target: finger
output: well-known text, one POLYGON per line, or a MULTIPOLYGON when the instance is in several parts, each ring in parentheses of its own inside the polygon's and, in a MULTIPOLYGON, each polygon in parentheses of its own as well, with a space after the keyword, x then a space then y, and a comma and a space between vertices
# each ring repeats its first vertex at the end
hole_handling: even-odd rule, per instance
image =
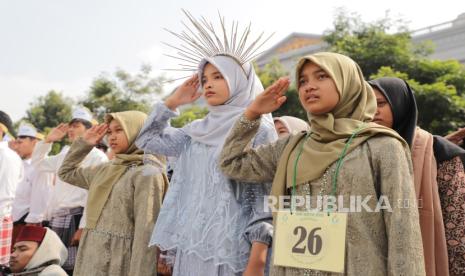
POLYGON ((200 85, 200 81, 197 79, 196 79, 193 84, 193 86, 199 87, 200 85))
POLYGON ((108 125, 107 124, 104 124, 100 125, 100 126, 98 130, 98 133, 101 134, 105 135, 108 129, 108 125))
POLYGON ((194 76, 192 76, 188 78, 184 83, 184 85, 190 86, 192 83, 194 79, 194 76))
POLYGON ((283 90, 288 88, 290 84, 290 82, 289 78, 280 78, 279 82, 278 89, 280 92, 283 90))
POLYGON ((283 81, 285 82, 282 82, 280 86, 278 88, 278 93, 281 97, 288 89, 290 84, 288 81, 283 81))
POLYGON ((280 107, 283 103, 284 105, 284 103, 287 99, 287 97, 285 96, 281 96, 277 101, 277 102, 279 106, 280 107))
POLYGON ((268 86, 263 93, 265 95, 273 94, 274 93, 276 88, 278 85, 278 81, 275 81, 272 85, 268 86))
POLYGON ((69 125, 67 124, 63 124, 63 126, 59 129, 62 130, 64 132, 65 132, 69 129, 69 125))

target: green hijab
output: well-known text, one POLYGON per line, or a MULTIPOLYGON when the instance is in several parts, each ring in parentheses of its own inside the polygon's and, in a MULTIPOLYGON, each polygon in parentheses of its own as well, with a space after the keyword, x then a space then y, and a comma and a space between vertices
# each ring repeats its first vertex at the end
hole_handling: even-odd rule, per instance
POLYGON ((408 148, 406 142, 393 130, 371 122, 377 110, 377 104, 374 92, 371 87, 364 79, 361 69, 353 60, 346 56, 339 54, 327 52, 322 52, 303 57, 299 62, 296 69, 296 77, 298 78, 305 63, 311 62, 322 68, 331 78, 335 82, 340 98, 338 104, 331 112, 320 115, 307 114, 311 128, 311 133, 309 139, 305 141, 305 133, 294 136, 286 147, 279 162, 274 182, 272 194, 277 196, 285 194, 286 187, 292 187, 294 168, 294 163, 297 157, 300 143, 304 143, 302 154, 297 165, 296 185, 301 184, 320 178, 327 168, 338 159, 344 148, 346 142, 356 130, 362 127, 348 148, 347 154, 370 138, 376 135, 385 135, 393 137, 401 141, 404 146, 408 148))
POLYGON ((113 186, 123 175, 129 167, 135 166, 139 166, 143 164, 144 152, 136 147, 135 141, 147 117, 145 113, 137 111, 126 111, 124 112, 110 113, 105 116, 105 121, 108 125, 113 120, 118 121, 127 137, 129 146, 128 150, 124 153, 120 154, 116 154, 114 160, 94 177, 89 189, 87 207, 87 228, 95 228, 97 222, 105 204, 112 190, 113 186))

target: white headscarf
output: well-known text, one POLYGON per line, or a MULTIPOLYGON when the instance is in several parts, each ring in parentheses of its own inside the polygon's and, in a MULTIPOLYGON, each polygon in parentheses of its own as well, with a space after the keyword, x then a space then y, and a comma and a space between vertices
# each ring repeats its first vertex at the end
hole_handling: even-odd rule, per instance
POLYGON ((278 121, 282 123, 287 129, 290 134, 296 134, 303 131, 309 131, 310 129, 308 122, 296 117, 288 116, 282 116, 280 117, 275 117, 273 118, 274 122, 278 121))
MULTIPOLYGON (((242 66, 232 58, 228 56, 213 56, 215 57, 205 58, 200 62, 198 71, 199 79, 201 79, 205 65, 209 63, 216 67, 228 84, 230 95, 229 99, 223 104, 216 106, 208 106, 209 112, 205 118, 196 120, 183 127, 183 130, 194 140, 210 146, 217 146, 221 149, 231 129, 240 116, 251 103, 259 93, 263 92, 264 89, 251 64, 247 63, 242 66)), ((266 114, 262 116, 261 124, 268 124, 272 129, 274 126, 271 114, 266 114)))

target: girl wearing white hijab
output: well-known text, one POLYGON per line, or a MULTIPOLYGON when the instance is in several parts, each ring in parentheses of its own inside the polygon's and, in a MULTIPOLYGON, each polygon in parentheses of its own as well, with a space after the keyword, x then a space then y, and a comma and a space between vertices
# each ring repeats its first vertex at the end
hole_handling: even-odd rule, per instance
POLYGON ((296 117, 288 116, 282 116, 280 117, 275 117, 273 118, 275 126, 275 128, 278 134, 279 138, 287 136, 291 134, 296 134, 303 131, 309 131, 310 129, 309 123, 305 121, 296 117))
MULTIPOLYGON (((250 62, 241 65, 231 56, 220 55, 202 59, 198 68, 199 75, 191 78, 178 88, 165 102, 157 103, 141 132, 136 144, 147 152, 178 157, 171 183, 153 233, 150 245, 156 245, 163 250, 176 250, 176 256, 172 275, 241 275, 245 271, 251 275, 263 275, 265 263, 267 247, 271 245, 272 236, 271 215, 264 211, 263 196, 270 193, 270 185, 259 185, 236 182, 226 177, 218 168, 218 159, 225 140, 234 123, 263 88, 250 62), (197 120, 181 128, 169 127, 169 119, 178 115, 175 111, 178 106, 193 102, 203 94, 197 91, 201 84, 208 105, 209 113, 204 119, 197 120), (255 263, 254 248, 262 249, 255 252, 260 252, 262 262, 255 263)), ((261 124, 260 130, 251 143, 252 147, 271 142, 277 139, 271 115, 267 114, 261 124)))

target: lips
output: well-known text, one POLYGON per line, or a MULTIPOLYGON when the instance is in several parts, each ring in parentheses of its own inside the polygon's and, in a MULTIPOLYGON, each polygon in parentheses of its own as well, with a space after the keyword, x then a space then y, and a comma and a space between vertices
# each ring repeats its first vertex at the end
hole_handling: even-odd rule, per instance
POLYGON ((115 148, 117 145, 118 144, 112 143, 108 144, 110 145, 110 148, 115 148))
POLYGON ((216 94, 214 93, 216 92, 211 91, 207 91, 206 93, 205 91, 205 97, 210 97, 216 94))
POLYGON ((313 102, 314 102, 320 99, 320 97, 314 94, 308 94, 307 96, 306 94, 305 101, 310 103, 313 102))

